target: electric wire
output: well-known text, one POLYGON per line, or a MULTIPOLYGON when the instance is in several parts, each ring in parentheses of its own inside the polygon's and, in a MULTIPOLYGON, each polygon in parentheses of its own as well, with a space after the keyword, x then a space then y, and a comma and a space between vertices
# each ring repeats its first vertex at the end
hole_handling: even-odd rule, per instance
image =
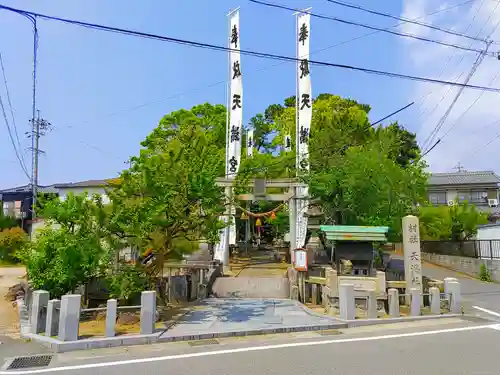
MULTIPOLYGON (((427 139, 424 145, 424 148, 427 141, 430 146, 444 124, 463 91, 464 89, 460 88, 454 98, 444 115, 441 118, 436 126, 427 139)), ((479 54, 464 83, 467 84, 481 64, 484 58, 484 54, 479 54)), ((497 4, 486 20, 478 33, 478 36, 488 23, 492 16, 496 11, 500 5, 500 2, 497 2, 497 4)), ((488 39, 493 35, 500 25, 500 19, 489 34, 487 38, 488 39)), ((436 145, 442 142, 440 137, 431 149, 435 149, 436 145)), ((423 152, 426 156, 431 150, 430 149, 423 152)))
MULTIPOLYGON (((461 50, 470 52, 483 53, 492 57, 497 58, 497 54, 474 48, 466 47, 437 40, 418 36, 413 34, 406 33, 389 30, 353 21, 350 21, 335 17, 328 16, 307 11, 306 13, 314 17, 322 19, 329 20, 348 25, 355 26, 387 33, 398 36, 436 44, 461 50)), ((249 0, 250 2, 264 6, 296 12, 300 10, 278 4, 265 2, 260 0, 249 0)))
POLYGON ((9 136, 10 141, 13 147, 16 157, 18 160, 22 170, 28 178, 30 180, 31 178, 23 164, 22 160, 18 151, 17 148, 12 131, 10 127, 8 119, 3 102, 1 95, 0 98, 0 105, 5 123, 9 136))
POLYGON ((22 148, 19 137, 17 129, 17 125, 15 119, 13 108, 10 96, 10 92, 7 80, 6 75, 5 69, 3 61, 2 53, 0 51, 0 64, 2 72, 6 94, 7 101, 10 111, 12 122, 12 128, 14 129, 14 133, 17 143, 17 147, 18 151, 20 154, 21 159, 25 169, 27 169, 26 166, 23 153, 22 152, 22 148))
MULTIPOLYGON (((420 124, 416 132, 417 136, 426 121, 430 119, 431 116, 440 105, 447 95, 451 92, 451 88, 450 88, 427 115, 424 119, 420 121, 420 124)), ((456 55, 458 51, 455 49, 450 55, 445 63, 442 68, 437 78, 440 79, 446 70, 446 69, 452 60, 456 55)), ((465 31, 466 34, 472 26, 486 0, 481 0, 481 2, 474 14, 465 31)), ((435 90, 431 90, 428 94, 420 104, 419 107, 422 108, 427 99, 435 90)), ((458 68, 464 59, 466 54, 462 54, 456 66, 458 68)), ((425 107, 423 111, 418 114, 418 118, 422 116, 428 111, 428 107, 425 107)), ((466 72, 464 70, 457 78, 456 80, 460 79, 461 75, 462 75, 466 72)), ((483 29, 482 27, 481 30, 477 33, 476 37, 479 36, 483 29)), ((471 47, 475 42, 471 42, 469 46, 471 47)))
MULTIPOLYGON (((380 16, 397 20, 412 24, 418 25, 424 27, 452 35, 461 37, 469 39, 475 41, 487 42, 487 40, 472 36, 449 29, 447 29, 429 24, 406 18, 392 15, 392 14, 385 13, 366 8, 358 5, 336 0, 325 0, 331 3, 342 6, 380 16)), ((497 42, 493 42, 493 44, 500 44, 497 42)))
MULTIPOLYGON (((115 116, 124 113, 137 110, 156 104, 183 96, 190 93, 199 91, 228 83, 228 80, 222 80, 207 85, 195 87, 173 95, 157 100, 147 102, 127 108, 103 114, 97 117, 100 118, 115 116)), ((327 46, 311 52, 311 55, 333 48, 359 40, 366 37, 380 33, 382 31, 372 31, 355 37, 350 38, 332 45, 327 46)), ((412 20, 414 21, 419 20, 457 8, 472 3, 479 1, 477 0, 468 0, 463 2, 451 5, 447 7, 443 7, 419 17, 412 20)), ((255 72, 259 72, 285 64, 287 62, 278 62, 280 63, 270 65, 262 68, 256 69, 255 72)), ((405 24, 407 22, 400 22, 385 28, 388 30, 405 24)), ((94 119, 89 119, 78 123, 82 125, 90 123, 96 120, 95 117, 94 119)), ((77 125, 64 125, 68 128, 72 128, 77 125)), ((24 14, 21 14, 26 17, 32 19, 24 14)))
MULTIPOLYGON (((98 30, 151 39, 208 49, 227 52, 239 52, 244 55, 279 60, 296 63, 302 60, 298 58, 282 55, 261 52, 241 49, 234 49, 224 46, 159 35, 126 29, 90 23, 57 17, 49 16, 43 14, 26 11, 0 5, 0 9, 4 9, 19 12, 23 12, 29 15, 43 19, 52 20, 98 30)), ((354 71, 364 72, 364 73, 417 81, 460 87, 493 92, 500 92, 500 88, 492 88, 481 86, 465 84, 417 76, 378 70, 360 67, 344 64, 340 64, 314 60, 309 60, 309 64, 318 66, 331 67, 354 71)))

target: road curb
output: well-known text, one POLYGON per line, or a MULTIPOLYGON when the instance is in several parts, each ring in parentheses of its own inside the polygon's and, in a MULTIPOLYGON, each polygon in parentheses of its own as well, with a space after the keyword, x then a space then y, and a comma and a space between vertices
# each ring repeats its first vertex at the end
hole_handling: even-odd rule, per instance
POLYGON ((166 330, 149 335, 133 335, 125 336, 84 339, 76 341, 64 342, 57 339, 36 334, 27 334, 23 337, 30 339, 47 348, 54 353, 59 353, 79 350, 108 348, 125 346, 144 345, 154 343, 192 341, 221 338, 254 336, 284 333, 319 331, 367 326, 416 321, 433 320, 445 318, 461 317, 461 314, 442 314, 444 315, 406 317, 379 319, 363 319, 348 321, 343 321, 339 319, 332 323, 297 326, 265 328, 250 330, 231 331, 221 332, 209 332, 192 335, 169 336, 165 336, 166 330))

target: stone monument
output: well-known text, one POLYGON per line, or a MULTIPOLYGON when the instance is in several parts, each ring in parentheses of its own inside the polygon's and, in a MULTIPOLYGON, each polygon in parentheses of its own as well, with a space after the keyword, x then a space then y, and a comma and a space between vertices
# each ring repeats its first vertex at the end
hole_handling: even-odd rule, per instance
POLYGON ((419 230, 419 219, 415 216, 410 215, 404 217, 402 220, 403 244, 404 256, 404 261, 406 288, 407 294, 411 290, 417 288, 419 289, 421 294, 423 292, 422 277, 421 252, 419 230))

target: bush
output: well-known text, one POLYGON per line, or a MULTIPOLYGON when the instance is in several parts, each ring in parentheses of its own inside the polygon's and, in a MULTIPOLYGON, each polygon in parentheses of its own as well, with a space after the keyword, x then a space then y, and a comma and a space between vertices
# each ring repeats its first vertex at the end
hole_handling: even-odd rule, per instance
POLYGON ((27 243, 28 239, 27 235, 24 230, 18 227, 8 229, 0 230, 0 260, 7 262, 16 262, 17 260, 15 254, 27 243))
POLYGON ((152 285, 143 268, 138 265, 134 265, 122 264, 107 280, 109 287, 111 299, 112 297, 123 303, 130 303, 139 296, 144 291, 150 289, 152 285))
POLYGON ((487 282, 491 282, 492 281, 492 277, 491 274, 484 263, 480 265, 480 269, 479 276, 480 280, 487 282))

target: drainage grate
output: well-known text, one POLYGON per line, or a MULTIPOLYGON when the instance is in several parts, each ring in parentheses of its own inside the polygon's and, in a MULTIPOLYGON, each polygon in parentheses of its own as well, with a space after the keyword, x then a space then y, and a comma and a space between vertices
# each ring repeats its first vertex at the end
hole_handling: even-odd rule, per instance
POLYGON ((10 364, 6 370, 18 369, 22 369, 36 367, 44 367, 49 365, 51 361, 52 357, 51 355, 37 355, 39 356, 34 356, 16 357, 10 364))
POLYGON ((191 346, 196 346, 213 345, 218 345, 219 343, 219 341, 215 339, 206 339, 208 340, 204 340, 190 341, 189 344, 191 346))
POLYGON ((333 330, 324 330, 316 331, 316 333, 322 336, 328 336, 337 335, 341 334, 341 332, 337 330, 331 329, 333 330))

